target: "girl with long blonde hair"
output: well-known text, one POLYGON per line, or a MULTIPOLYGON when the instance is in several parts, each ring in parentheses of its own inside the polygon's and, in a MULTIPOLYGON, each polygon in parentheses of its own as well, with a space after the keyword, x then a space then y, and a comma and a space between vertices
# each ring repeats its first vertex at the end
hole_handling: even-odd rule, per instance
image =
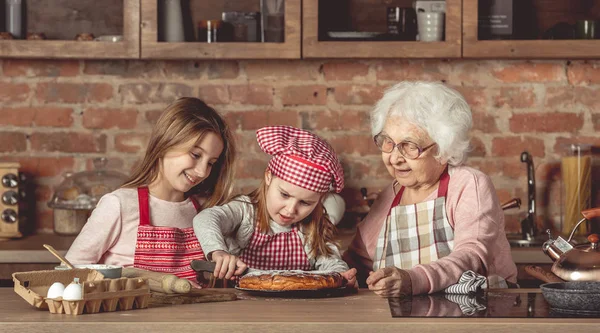
POLYGON ((212 108, 197 98, 180 98, 166 108, 153 128, 144 158, 136 167, 131 176, 122 187, 102 197, 82 230, 67 253, 68 260, 75 264, 100 263, 134 267, 167 273, 194 280, 196 275, 189 265, 193 259, 206 259, 194 233, 191 221, 198 211, 225 203, 231 195, 235 146, 232 134, 221 116, 212 108))

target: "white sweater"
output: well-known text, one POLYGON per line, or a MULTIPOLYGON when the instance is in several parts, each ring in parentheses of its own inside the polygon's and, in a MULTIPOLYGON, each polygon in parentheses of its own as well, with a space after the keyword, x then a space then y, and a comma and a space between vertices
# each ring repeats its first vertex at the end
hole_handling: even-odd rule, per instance
MULTIPOLYGON (((193 220, 194 231, 206 255, 217 250, 221 250, 239 256, 244 248, 248 245, 253 234, 255 217, 254 208, 248 196, 241 196, 227 204, 206 209, 200 212, 193 220)), ((299 236, 309 259, 312 270, 343 272, 349 270, 348 266, 342 259, 338 248, 332 243, 327 244, 332 251, 334 255, 313 257, 308 256, 311 247, 304 234, 300 228, 299 236)), ((270 234, 276 234, 290 231, 292 226, 281 226, 270 219, 270 234)))

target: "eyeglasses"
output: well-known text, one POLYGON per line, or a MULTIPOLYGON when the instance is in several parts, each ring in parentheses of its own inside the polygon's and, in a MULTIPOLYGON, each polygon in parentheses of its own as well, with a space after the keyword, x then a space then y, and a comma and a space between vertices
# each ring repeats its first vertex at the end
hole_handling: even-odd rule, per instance
POLYGON ((435 142, 423 148, 420 147, 415 143, 408 141, 403 141, 396 144, 391 138, 383 134, 379 134, 374 137, 374 141, 377 146, 382 152, 386 153, 390 153, 397 147, 399 151, 402 156, 408 159, 416 159, 424 152, 435 145, 435 142))

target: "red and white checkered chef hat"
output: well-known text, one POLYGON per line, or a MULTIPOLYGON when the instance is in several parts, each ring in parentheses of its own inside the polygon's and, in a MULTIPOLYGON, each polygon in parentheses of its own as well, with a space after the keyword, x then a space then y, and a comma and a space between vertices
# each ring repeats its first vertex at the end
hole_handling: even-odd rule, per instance
POLYGON ((321 138, 307 131, 288 126, 270 126, 262 128, 257 131, 257 140, 260 147, 264 152, 273 156, 268 165, 269 170, 276 176, 290 183, 315 192, 328 192, 331 188, 338 193, 344 188, 344 174, 336 154, 332 147, 321 138))

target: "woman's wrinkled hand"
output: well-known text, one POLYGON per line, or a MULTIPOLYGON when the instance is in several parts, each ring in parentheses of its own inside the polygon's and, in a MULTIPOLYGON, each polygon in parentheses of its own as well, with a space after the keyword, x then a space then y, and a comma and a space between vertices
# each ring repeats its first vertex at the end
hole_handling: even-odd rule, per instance
POLYGON ((412 295, 412 284, 410 276, 407 271, 394 267, 385 267, 374 272, 370 272, 366 282, 368 284, 368 288, 381 297, 400 297, 412 295))
POLYGON ((356 280, 357 269, 353 268, 341 273, 341 274, 346 281, 347 281, 346 286, 346 287, 351 288, 358 288, 357 279, 356 280))
POLYGON ((247 269, 247 265, 237 257, 224 251, 218 250, 211 253, 211 260, 216 263, 216 265, 213 273, 216 278, 223 279, 231 279, 235 275, 240 275, 247 269))

